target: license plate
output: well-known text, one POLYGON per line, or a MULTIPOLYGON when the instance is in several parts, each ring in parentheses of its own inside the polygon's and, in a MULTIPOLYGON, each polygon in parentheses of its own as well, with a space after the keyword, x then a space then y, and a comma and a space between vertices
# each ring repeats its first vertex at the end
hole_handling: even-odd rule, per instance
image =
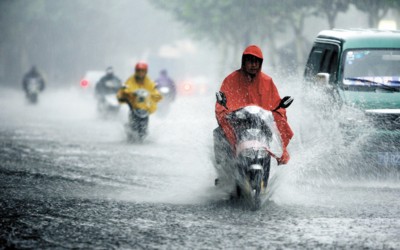
POLYGON ((400 166, 400 152, 379 152, 377 155, 377 157, 378 163, 383 164, 387 166, 400 166))

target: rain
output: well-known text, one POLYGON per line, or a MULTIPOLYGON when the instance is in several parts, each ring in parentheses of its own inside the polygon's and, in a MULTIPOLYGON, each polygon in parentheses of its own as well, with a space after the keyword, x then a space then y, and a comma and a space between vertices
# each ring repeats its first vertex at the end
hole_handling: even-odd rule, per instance
POLYGON ((275 1, 147 0, 68 0, 0 0, 0 249, 57 249, 61 248, 146 249, 400 249, 400 155, 396 139, 389 137, 381 145, 370 141, 373 124, 367 122, 362 125, 366 132, 349 137, 358 127, 343 130, 343 124, 351 120, 364 120, 364 113, 351 106, 335 107, 330 95, 318 88, 305 88, 303 73, 314 41, 320 31, 332 29, 362 29, 397 30, 400 24, 400 1, 334 0, 275 1), (291 158, 287 164, 281 165, 272 157, 269 181, 259 209, 253 210, 244 202, 215 185, 216 177, 213 131, 218 125, 215 113, 216 92, 227 75, 240 68, 243 50, 250 44, 258 44, 264 55, 262 71, 272 77, 281 96, 293 96, 294 102, 287 110, 288 121, 294 133, 288 148, 291 158), (176 98, 169 102, 164 96, 155 112, 149 115, 147 133, 144 138, 129 140, 130 107, 123 103, 117 104, 117 112, 103 114, 96 96, 96 84, 110 66, 123 85, 133 74, 138 62, 147 62, 147 74, 154 82, 165 69, 176 85, 176 98), (34 65, 42 75, 46 86, 33 100, 23 91, 23 77, 34 65), (370 147, 379 149, 378 155, 365 153, 370 147))

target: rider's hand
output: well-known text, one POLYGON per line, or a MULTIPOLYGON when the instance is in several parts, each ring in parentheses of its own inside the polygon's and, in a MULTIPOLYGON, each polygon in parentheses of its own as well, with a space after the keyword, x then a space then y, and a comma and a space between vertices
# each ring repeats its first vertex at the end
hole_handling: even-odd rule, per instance
POLYGON ((287 153, 287 149, 284 149, 283 153, 281 157, 282 158, 277 159, 278 163, 278 165, 282 165, 287 164, 290 159, 290 156, 288 152, 287 153))
POLYGON ((153 100, 153 101, 158 102, 162 99, 162 96, 159 94, 152 94, 151 97, 153 100))

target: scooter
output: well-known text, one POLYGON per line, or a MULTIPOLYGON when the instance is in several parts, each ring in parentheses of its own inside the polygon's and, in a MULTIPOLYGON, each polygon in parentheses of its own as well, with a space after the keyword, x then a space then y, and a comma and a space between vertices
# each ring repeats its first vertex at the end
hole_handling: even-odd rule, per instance
POLYGON ((174 94, 172 89, 168 86, 157 86, 157 88, 160 93, 163 97, 163 99, 158 105, 158 110, 157 115, 161 117, 165 117, 169 112, 171 105, 174 99, 174 94))
POLYGON ((119 113, 120 107, 119 103, 116 97, 115 93, 111 93, 100 96, 97 97, 97 109, 102 118, 106 118, 117 115, 119 113))
MULTIPOLYGON (((273 114, 277 109, 289 107, 293 101, 292 97, 287 96, 283 98, 277 108, 273 111, 269 111, 255 105, 245 106, 227 114, 226 119, 233 129, 236 137, 236 143, 234 152, 219 126, 214 131, 214 150, 216 162, 215 167, 219 176, 216 180, 216 185, 227 184, 225 185, 230 193, 236 193, 237 197, 250 201, 251 206, 256 210, 261 207, 261 195, 266 189, 268 182, 270 170, 271 157, 280 158, 283 153, 283 147, 279 131, 275 122, 273 114)), ((217 92, 216 94, 218 103, 226 108, 227 101, 224 92, 217 92)))
POLYGON ((132 142, 136 141, 143 142, 148 133, 149 113, 146 109, 143 109, 143 107, 149 106, 151 96, 147 90, 143 89, 139 89, 132 93, 133 97, 131 102, 127 102, 130 108, 129 120, 125 127, 126 132, 128 137, 128 141, 132 142))
POLYGON ((39 79, 33 78, 29 79, 28 78, 28 82, 26 86, 26 95, 28 102, 32 104, 36 104, 38 101, 38 94, 41 92, 42 88, 41 84, 39 79))

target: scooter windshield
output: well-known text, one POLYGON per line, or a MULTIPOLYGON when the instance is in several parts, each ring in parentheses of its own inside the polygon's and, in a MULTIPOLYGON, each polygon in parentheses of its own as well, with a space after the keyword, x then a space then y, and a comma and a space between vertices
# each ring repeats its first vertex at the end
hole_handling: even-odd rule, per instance
POLYGON ((134 93, 134 94, 136 98, 136 102, 140 103, 144 103, 144 102, 148 101, 149 95, 150 95, 148 91, 144 89, 141 88, 137 90, 134 93))
POLYGON ((148 113, 152 106, 151 96, 149 92, 146 89, 140 88, 133 92, 133 95, 134 97, 131 103, 131 109, 136 110, 143 110, 143 114, 141 114, 141 116, 148 115, 148 113))
POLYGON ((241 150, 243 147, 261 148, 267 151, 275 157, 280 158, 283 153, 283 149, 281 137, 273 116, 272 112, 264 109, 258 106, 246 106, 230 113, 227 117, 228 121, 234 129, 237 141, 237 149, 241 150))

